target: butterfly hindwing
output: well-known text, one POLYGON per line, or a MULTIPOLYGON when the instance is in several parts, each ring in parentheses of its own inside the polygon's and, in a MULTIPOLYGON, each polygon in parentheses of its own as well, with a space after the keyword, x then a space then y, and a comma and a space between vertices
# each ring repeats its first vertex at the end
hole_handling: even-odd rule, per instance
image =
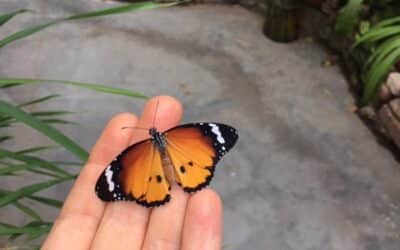
POLYGON ((132 145, 123 152, 108 166, 100 177, 96 185, 96 193, 103 201, 131 200, 148 207, 160 205, 165 203, 170 199, 169 190, 169 184, 164 175, 161 163, 161 157, 159 152, 151 140, 148 140, 132 145))
POLYGON ((183 188, 187 192, 194 192, 208 185, 212 178, 216 164, 233 146, 236 142, 238 138, 236 130, 228 125, 215 123, 193 123, 176 127, 165 132, 164 134, 167 141, 167 152, 173 164, 175 172, 176 180, 183 188))

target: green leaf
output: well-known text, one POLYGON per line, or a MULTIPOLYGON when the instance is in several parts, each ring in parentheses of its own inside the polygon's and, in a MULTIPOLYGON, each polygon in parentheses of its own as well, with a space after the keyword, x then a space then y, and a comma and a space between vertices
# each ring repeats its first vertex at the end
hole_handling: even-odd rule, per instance
POLYGON ((0 78, 0 87, 5 86, 11 83, 23 85, 24 84, 40 84, 46 82, 50 82, 54 83, 70 85, 84 88, 99 92, 114 94, 131 97, 137 98, 148 99, 148 97, 139 93, 130 91, 125 89, 116 88, 110 87, 103 85, 93 84, 91 83, 75 82, 59 80, 39 79, 27 79, 7 78, 0 78))
POLYGON ((58 146, 50 145, 52 146, 41 146, 29 148, 14 152, 17 154, 30 154, 42 151, 58 148, 58 146))
POLYGON ((0 14, 0 26, 1 26, 7 22, 12 18, 18 14, 23 13, 29 11, 26 9, 21 9, 13 12, 2 14, 0 14))
POLYGON ((27 196, 27 198, 31 199, 43 204, 54 207, 59 208, 61 208, 63 204, 63 202, 58 200, 45 197, 35 196, 31 195, 33 196, 27 196))
MULTIPOLYGON (((35 211, 30 208, 19 202, 14 202, 13 205, 15 206, 23 212, 30 216, 36 220, 41 221, 40 215, 35 212, 37 211, 35 211)), ((12 192, 6 190, 0 189, 0 197, 10 193, 12 192)))
POLYGON ((373 29, 378 29, 389 26, 400 23, 400 17, 396 17, 392 18, 386 19, 380 22, 375 25, 374 25, 373 29))
POLYGON ((0 41, 0 48, 10 43, 20 39, 24 38, 42 30, 46 28, 64 21, 82 19, 95 17, 116 14, 124 13, 130 11, 150 9, 156 8, 167 7, 179 4, 178 2, 170 3, 165 3, 143 2, 128 4, 116 7, 109 8, 101 10, 84 13, 79 14, 64 18, 59 19, 42 24, 36 25, 25 29, 15 33, 1 40, 0 41))
POLYGON ((0 159, 3 158, 8 158, 20 161, 27 163, 30 167, 34 167, 41 168, 57 173, 61 174, 64 176, 71 176, 71 174, 64 170, 49 162, 37 157, 28 155, 20 154, 10 151, 4 149, 0 149, 0 159))
POLYGON ((5 141, 9 140, 13 138, 14 137, 6 135, 4 136, 0 136, 0 143, 4 142, 5 141))
POLYGON ((43 122, 47 124, 53 124, 70 125, 78 125, 80 124, 72 121, 70 121, 59 119, 39 119, 43 122))
POLYGON ((43 111, 31 112, 30 114, 37 117, 40 116, 54 116, 65 115, 72 114, 75 112, 65 111, 63 110, 59 111, 61 110, 58 110, 54 111, 43 111))
POLYGON ((65 177, 57 179, 38 183, 26 186, 14 191, 15 192, 11 192, 0 198, 0 207, 2 207, 9 204, 14 202, 17 201, 22 198, 53 186, 66 181, 74 179, 74 177, 65 177))
MULTIPOLYGON (((62 207, 63 202, 58 200, 40 196, 34 195, 27 195, 26 198, 36 201, 42 204, 58 208, 62 207)), ((13 192, 8 190, 0 189, 0 199, 1 197, 13 192)))
POLYGON ((38 230, 43 230, 47 233, 49 231, 52 225, 51 223, 39 221, 35 221, 21 227, 16 227, 18 226, 11 225, 4 223, 0 223, 0 235, 25 234, 33 234, 38 230))
POLYGON ((372 30, 372 29, 366 33, 362 36, 354 43, 353 48, 359 46, 364 43, 370 43, 377 42, 380 40, 386 39, 396 35, 400 35, 400 27, 387 27, 380 29, 376 30, 372 30))
POLYGON ((346 35, 350 35, 354 30, 359 21, 362 7, 362 4, 363 0, 349 0, 345 6, 341 9, 336 21, 335 29, 340 33, 346 35))
POLYGON ((29 28, 22 30, 11 35, 1 40, 0 41, 0 48, 14 41, 24 38, 42 30, 46 28, 55 24, 59 23, 62 20, 56 20, 54 21, 49 22, 42 24, 33 26, 29 28))
POLYGON ((62 177, 62 176, 45 171, 37 169, 39 167, 38 166, 27 164, 20 164, 18 165, 10 164, 5 167, 0 168, 0 176, 11 175, 17 175, 14 173, 21 171, 27 171, 35 173, 42 175, 58 178, 62 177))
POLYGON ((395 36, 397 37, 394 37, 385 41, 378 46, 372 53, 369 57, 366 63, 366 66, 370 66, 374 61, 380 61, 384 59, 387 56, 394 50, 399 47, 400 47, 400 36, 395 36))
MULTIPOLYGON (((23 103, 19 104, 17 107, 21 108, 24 107, 35 104, 47 101, 54 98, 61 96, 59 95, 49 95, 39 98, 23 103)), ((19 85, 21 84, 17 84, 15 85, 19 85)))
POLYGON ((21 109, 6 102, 0 100, 0 113, 2 113, 13 117, 17 120, 24 123, 29 126, 35 129, 62 146, 67 150, 74 154, 75 156, 84 161, 86 161, 88 157, 88 153, 73 141, 56 129, 50 126, 31 115, 30 115, 21 109))
POLYGON ((19 202, 15 202, 14 205, 20 210, 24 213, 30 216, 34 219, 40 221, 41 221, 41 218, 39 214, 35 211, 29 207, 19 202))
POLYGON ((0 119, 0 127, 9 127, 12 123, 16 122, 14 121, 16 120, 11 117, 3 117, 1 118, 0 119))
POLYGON ((362 103, 366 104, 371 101, 375 94, 378 88, 386 76, 400 57, 400 48, 393 51, 386 57, 381 61, 375 61, 375 63, 371 65, 371 68, 366 77, 365 85, 363 90, 362 103))
POLYGON ((145 10, 164 7, 168 7, 173 6, 179 4, 179 2, 165 3, 159 3, 151 2, 145 1, 147 2, 140 2, 129 4, 124 5, 116 7, 109 8, 101 10, 84 13, 71 16, 64 19, 65 20, 72 20, 89 18, 109 15, 120 14, 133 11, 145 10))

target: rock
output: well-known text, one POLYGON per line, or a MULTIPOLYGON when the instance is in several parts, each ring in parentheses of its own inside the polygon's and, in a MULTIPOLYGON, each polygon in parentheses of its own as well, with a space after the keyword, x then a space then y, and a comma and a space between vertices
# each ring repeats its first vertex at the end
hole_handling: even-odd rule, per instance
POLYGON ((378 113, 379 121, 380 119, 382 125, 399 148, 400 146, 400 98, 398 98, 393 100, 388 104, 383 105, 381 109, 380 109, 378 113))
POLYGON ((398 72, 394 72, 390 74, 389 73, 386 84, 390 90, 391 94, 394 96, 399 97, 400 95, 400 73, 398 72))
POLYGON ((390 89, 385 82, 384 84, 382 84, 379 90, 378 97, 379 95, 379 100, 383 103, 385 103, 391 99, 392 95, 390 89))
POLYGON ((375 110, 372 106, 368 105, 366 106, 365 106, 360 109, 359 110, 359 114, 364 117, 370 120, 376 120, 376 114, 375 110))
POLYGON ((395 117, 400 118, 400 98, 395 98, 397 99, 392 100, 389 104, 392 111, 397 116, 395 117))

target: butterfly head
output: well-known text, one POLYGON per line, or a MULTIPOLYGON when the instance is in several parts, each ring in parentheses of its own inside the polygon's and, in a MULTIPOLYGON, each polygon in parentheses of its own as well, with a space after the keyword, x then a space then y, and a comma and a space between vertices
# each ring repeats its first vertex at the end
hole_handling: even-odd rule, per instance
POLYGON ((153 139, 156 135, 157 133, 158 135, 158 132, 156 128, 154 127, 153 127, 149 129, 149 134, 153 139))
POLYGON ((156 128, 155 129, 154 127, 149 129, 149 133, 151 137, 151 138, 154 142, 154 143, 158 149, 158 150, 162 152, 165 151, 166 147, 166 142, 164 137, 162 133, 158 132, 156 128))

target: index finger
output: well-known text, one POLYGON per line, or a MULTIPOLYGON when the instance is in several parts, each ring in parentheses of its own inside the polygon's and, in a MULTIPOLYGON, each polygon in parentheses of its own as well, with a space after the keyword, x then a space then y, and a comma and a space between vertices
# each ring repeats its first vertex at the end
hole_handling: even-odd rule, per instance
POLYGON ((94 190, 95 183, 98 177, 110 161, 125 148, 130 144, 132 134, 132 130, 120 128, 127 126, 136 126, 137 118, 132 114, 124 113, 116 116, 110 121, 92 150, 91 155, 87 163, 83 168, 64 204, 59 216, 55 222, 51 231, 43 246, 43 249, 87 249, 89 248, 103 213, 105 205, 96 196, 94 190))

